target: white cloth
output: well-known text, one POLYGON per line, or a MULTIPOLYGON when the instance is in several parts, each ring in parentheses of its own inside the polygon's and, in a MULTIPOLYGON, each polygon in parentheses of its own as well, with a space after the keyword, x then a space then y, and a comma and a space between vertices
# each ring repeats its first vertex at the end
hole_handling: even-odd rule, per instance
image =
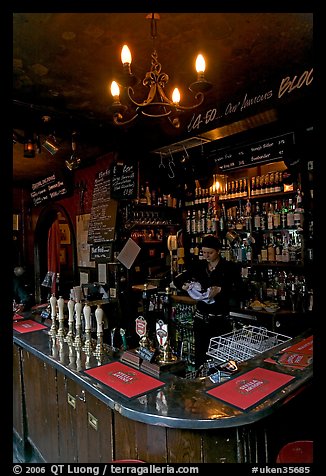
POLYGON ((187 290, 189 296, 196 300, 199 300, 204 302, 208 304, 212 304, 215 302, 214 299, 207 297, 209 296, 210 288, 208 288, 206 292, 202 292, 201 284, 198 282, 191 282, 187 290))

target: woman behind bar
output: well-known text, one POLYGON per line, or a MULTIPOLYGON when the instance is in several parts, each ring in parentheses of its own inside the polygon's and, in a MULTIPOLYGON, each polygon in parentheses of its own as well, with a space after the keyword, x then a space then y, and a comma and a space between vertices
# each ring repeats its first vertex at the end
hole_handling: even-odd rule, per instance
POLYGON ((207 359, 206 351, 208 350, 210 338, 232 331, 232 324, 228 318, 230 307, 230 302, 241 285, 241 280, 240 271, 235 263, 228 261, 221 257, 220 253, 221 245, 219 239, 212 235, 208 235, 203 238, 202 243, 202 249, 203 259, 196 262, 188 269, 176 277, 175 282, 177 286, 188 292, 189 295, 196 300, 196 311, 194 317, 195 359, 195 366, 197 370, 207 359))

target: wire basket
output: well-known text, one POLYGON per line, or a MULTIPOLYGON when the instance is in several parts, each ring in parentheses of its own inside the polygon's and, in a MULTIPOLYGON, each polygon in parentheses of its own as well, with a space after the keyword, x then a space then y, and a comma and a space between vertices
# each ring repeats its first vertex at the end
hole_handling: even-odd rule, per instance
POLYGON ((211 338, 208 350, 207 355, 222 362, 233 360, 237 362, 241 362, 250 359, 256 355, 272 348, 291 339, 290 337, 270 331, 263 327, 245 326, 242 328, 220 336, 211 338))

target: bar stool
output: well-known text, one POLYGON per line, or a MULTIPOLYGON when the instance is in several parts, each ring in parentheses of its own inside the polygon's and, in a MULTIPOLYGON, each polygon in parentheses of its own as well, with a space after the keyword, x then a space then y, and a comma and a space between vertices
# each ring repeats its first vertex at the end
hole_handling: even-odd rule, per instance
POLYGON ((284 445, 279 452, 276 459, 277 463, 313 463, 313 441, 307 440, 297 440, 299 441, 290 442, 284 445))

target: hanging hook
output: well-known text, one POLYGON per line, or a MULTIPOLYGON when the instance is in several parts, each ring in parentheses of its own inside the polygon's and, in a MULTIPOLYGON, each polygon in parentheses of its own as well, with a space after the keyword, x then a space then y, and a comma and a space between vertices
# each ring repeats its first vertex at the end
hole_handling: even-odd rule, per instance
POLYGON ((160 161, 159 168, 165 168, 165 166, 163 162, 163 156, 161 152, 160 153, 160 161))
POLYGON ((171 176, 169 172, 168 174, 168 177, 172 179, 173 178, 175 177, 174 170, 173 172, 172 166, 176 167, 175 166, 175 163, 174 163, 172 154, 170 149, 169 148, 170 158, 168 164, 171 172, 171 176))

